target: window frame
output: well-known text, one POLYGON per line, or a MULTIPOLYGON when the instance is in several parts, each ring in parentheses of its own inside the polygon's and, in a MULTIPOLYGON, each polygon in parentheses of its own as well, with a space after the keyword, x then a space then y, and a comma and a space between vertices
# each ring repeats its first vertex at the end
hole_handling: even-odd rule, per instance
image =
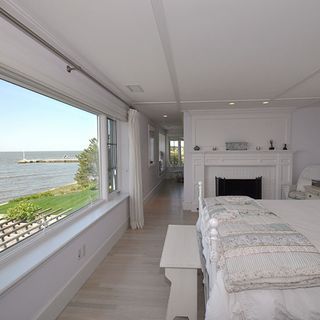
POLYGON ((0 66, 0 79, 22 88, 63 103, 71 107, 79 109, 97 116, 97 135, 99 158, 99 189, 100 193, 99 198, 74 212, 63 219, 28 237, 16 245, 12 246, 0 253, 0 262, 5 261, 13 255, 20 254, 31 245, 36 246, 38 242, 47 238, 50 233, 50 237, 57 231, 62 230, 71 224, 75 223, 95 210, 103 205, 108 205, 109 200, 115 200, 115 194, 120 192, 119 189, 121 179, 120 160, 120 148, 117 147, 117 157, 118 177, 117 190, 109 194, 106 192, 108 183, 102 176, 108 178, 107 171, 108 160, 106 147, 107 141, 106 135, 101 134, 106 132, 106 119, 110 118, 117 121, 117 145, 119 147, 120 127, 118 124, 118 120, 113 117, 94 108, 84 103, 42 84, 21 74, 7 69, 0 66))
POLYGON ((148 124, 148 167, 152 167, 156 165, 155 162, 155 143, 156 130, 155 129, 152 125, 148 124), (155 132, 154 133, 153 140, 153 160, 151 164, 151 142, 150 137, 151 139, 150 132, 151 131, 155 132))
MULTIPOLYGON (((184 143, 184 138, 182 137, 177 137, 171 136, 169 137, 168 138, 168 162, 170 167, 183 167, 184 165, 184 160, 182 163, 181 148, 181 144, 182 140, 184 143), (178 165, 173 165, 171 161, 170 152, 170 147, 171 149, 170 142, 173 141, 178 141, 178 165)), ((184 149, 184 146, 183 147, 184 149)))
MULTIPOLYGON (((0 286, 0 294, 4 294, 13 288, 23 279, 60 252, 64 248, 76 243, 75 240, 84 233, 92 226, 97 224, 120 205, 124 203, 129 203, 129 196, 126 192, 119 194, 113 199, 108 198, 108 192, 104 197, 102 191, 98 200, 78 210, 60 221, 47 227, 44 232, 37 233, 26 239, 15 246, 10 247, 0 254, 0 263, 3 267, 1 273, 3 280, 0 286), (15 272, 11 272, 14 268, 15 272)), ((41 83, 26 77, 17 71, 0 66, 0 79, 22 87, 29 90, 54 99, 85 111, 90 112, 98 117, 98 144, 100 160, 100 165, 107 161, 105 154, 100 144, 106 143, 106 139, 102 139, 101 129, 101 124, 107 115, 104 111, 100 111, 86 104, 64 94, 52 88, 41 83)), ((121 171, 120 165, 122 162, 120 155, 122 152, 122 148, 118 148, 119 155, 118 160, 119 176, 118 187, 120 187, 121 177, 126 175, 121 171)), ((118 123, 118 141, 122 143, 122 135, 120 136, 122 121, 127 121, 120 114, 117 119, 118 123)), ((100 187, 102 190, 102 172, 100 169, 100 187)))
POLYGON ((161 176, 165 173, 167 165, 167 161, 166 160, 167 156, 166 139, 167 138, 166 134, 160 131, 159 130, 158 137, 158 146, 159 170, 159 176, 161 176), (160 152, 164 152, 163 159, 163 169, 161 172, 160 167, 160 152), (161 145, 160 144, 160 136, 161 134, 164 138, 164 150, 160 150, 161 145))
POLYGON ((107 155, 106 153, 107 171, 107 178, 106 176, 107 184, 107 188, 108 198, 109 200, 114 198, 115 194, 119 193, 120 191, 120 183, 121 179, 120 174, 120 153, 119 142, 120 128, 118 121, 114 118, 108 115, 106 117, 106 138, 106 149, 107 155), (108 147, 108 139, 107 134, 108 130, 107 123, 108 119, 115 121, 116 127, 116 144, 115 142, 116 148, 116 162, 117 176, 116 189, 111 191, 110 193, 109 189, 109 170, 108 163, 109 163, 107 147, 108 147))

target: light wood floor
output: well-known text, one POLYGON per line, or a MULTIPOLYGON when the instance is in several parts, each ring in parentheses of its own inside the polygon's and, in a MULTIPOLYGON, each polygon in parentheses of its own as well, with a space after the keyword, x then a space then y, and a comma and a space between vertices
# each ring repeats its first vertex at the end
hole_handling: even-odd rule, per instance
MULTIPOLYGON (((164 275, 164 271, 159 268, 160 258, 168 224, 196 224, 197 214, 182 210, 182 201, 183 185, 173 182, 164 182, 160 188, 160 192, 145 205, 145 226, 143 230, 135 231, 129 229, 115 246, 109 254, 68 305, 58 319, 63 320, 154 320, 165 320, 166 308, 169 295, 169 284, 164 275)), ((198 303, 198 319, 203 319, 203 297, 200 272, 199 274, 198 289, 199 294, 198 303)))

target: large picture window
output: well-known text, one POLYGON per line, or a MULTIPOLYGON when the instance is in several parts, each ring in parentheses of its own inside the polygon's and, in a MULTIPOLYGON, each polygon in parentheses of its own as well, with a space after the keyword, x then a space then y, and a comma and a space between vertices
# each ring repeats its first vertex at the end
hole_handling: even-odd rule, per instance
POLYGON ((110 193, 117 190, 118 189, 117 158, 117 124, 115 120, 108 118, 107 121, 107 138, 108 160, 108 189, 109 193, 110 193))
POLYGON ((97 115, 79 109, 66 104, 4 81, 0 80, 0 175, 0 252, 5 250, 61 220, 80 209, 90 205, 100 198, 100 192, 97 115))

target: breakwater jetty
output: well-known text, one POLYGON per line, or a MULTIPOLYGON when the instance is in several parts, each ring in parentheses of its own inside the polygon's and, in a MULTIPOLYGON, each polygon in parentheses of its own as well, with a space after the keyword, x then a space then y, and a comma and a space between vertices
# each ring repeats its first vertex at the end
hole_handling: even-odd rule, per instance
POLYGON ((16 162, 19 164, 23 164, 40 163, 74 163, 79 162, 77 158, 61 158, 59 159, 23 159, 16 162))

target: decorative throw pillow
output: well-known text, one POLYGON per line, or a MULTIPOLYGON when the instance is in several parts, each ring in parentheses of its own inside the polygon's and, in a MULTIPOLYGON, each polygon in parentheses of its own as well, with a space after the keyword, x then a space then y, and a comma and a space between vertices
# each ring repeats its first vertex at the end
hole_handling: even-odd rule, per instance
POLYGON ((312 179, 308 178, 300 178, 298 181, 297 187, 297 191, 300 191, 305 192, 305 186, 313 184, 312 183, 312 179))
POLYGON ((306 195, 305 192, 299 191, 291 191, 289 194, 289 198, 299 200, 304 200, 306 199, 306 195))

